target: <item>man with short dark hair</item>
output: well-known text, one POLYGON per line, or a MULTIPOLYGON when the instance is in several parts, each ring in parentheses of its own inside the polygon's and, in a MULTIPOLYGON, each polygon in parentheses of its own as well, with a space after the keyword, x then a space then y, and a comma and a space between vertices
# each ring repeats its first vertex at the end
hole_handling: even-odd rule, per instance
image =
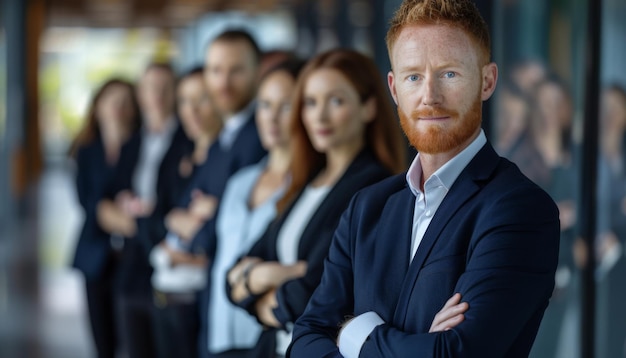
MULTIPOLYGON (((209 262, 209 271, 216 248, 215 224, 218 206, 227 182, 231 175, 243 167, 257 163, 266 154, 259 139, 254 115, 260 56, 259 48, 251 35, 242 30, 228 30, 216 37, 208 47, 205 56, 204 76, 208 91, 213 103, 223 120, 223 126, 218 138, 210 148, 207 159, 192 181, 178 208, 169 213, 166 221, 169 231, 179 236, 184 241, 203 247, 209 262)), ((229 357, 230 352, 215 352, 208 341, 207 304, 209 284, 201 293, 200 314, 202 323, 199 340, 199 356, 229 357)))
POLYGON ((389 88, 397 105, 402 127, 410 142, 419 152, 406 174, 388 179, 356 194, 338 226, 325 265, 324 275, 305 312, 295 324, 294 337, 288 356, 295 357, 442 357, 527 357, 553 289, 559 242, 559 220, 557 207, 548 195, 524 176, 514 164, 496 154, 481 128, 482 104, 494 93, 498 73, 496 64, 490 61, 490 41, 487 27, 471 0, 405 0, 392 20, 387 39, 392 68, 388 75, 389 88))
POLYGON ((165 63, 150 63, 138 82, 137 94, 142 113, 142 128, 123 146, 113 175, 97 208, 98 222, 105 232, 111 234, 111 243, 118 252, 119 262, 116 274, 117 292, 117 304, 119 305, 122 346, 127 349, 129 358, 156 356, 153 327, 154 323, 153 318, 152 289, 150 282, 152 270, 148 261, 148 254, 153 244, 145 234, 148 228, 148 219, 152 213, 160 191, 159 177, 174 165, 168 159, 168 154, 188 139, 183 136, 177 136, 178 122, 174 112, 175 97, 174 92, 175 75, 170 65, 165 63))

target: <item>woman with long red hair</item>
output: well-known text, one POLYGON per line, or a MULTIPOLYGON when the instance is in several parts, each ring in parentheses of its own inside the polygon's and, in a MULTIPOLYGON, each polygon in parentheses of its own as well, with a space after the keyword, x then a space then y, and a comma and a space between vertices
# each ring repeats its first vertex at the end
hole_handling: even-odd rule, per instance
POLYGON ((373 61, 357 51, 338 49, 321 54, 309 61, 300 75, 293 99, 291 184, 278 204, 279 216, 245 257, 240 260, 227 274, 231 300, 251 313, 266 327, 257 344, 254 357, 283 357, 290 339, 290 327, 301 314, 321 277, 324 261, 335 229, 341 215, 355 192, 405 168, 405 146, 385 86, 373 61))

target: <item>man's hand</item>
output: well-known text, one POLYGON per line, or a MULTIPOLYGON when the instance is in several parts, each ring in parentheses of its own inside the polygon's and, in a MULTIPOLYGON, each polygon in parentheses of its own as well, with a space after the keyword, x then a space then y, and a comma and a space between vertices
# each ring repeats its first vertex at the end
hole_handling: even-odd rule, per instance
POLYGON ((147 217, 151 214, 154 207, 153 203, 143 200, 127 189, 118 193, 115 198, 115 203, 120 209, 123 213, 133 218, 147 217))
POLYGON ((114 234, 118 234, 128 238, 135 236, 137 231, 137 225, 134 217, 130 216, 126 213, 114 202, 107 199, 99 201, 97 208, 97 220, 99 225, 107 232, 114 234))
POLYGON ((455 327, 464 320, 464 314, 469 308, 469 304, 466 302, 461 302, 461 297, 460 293, 455 293, 446 303, 442 309, 436 314, 431 326, 429 333, 445 331, 449 330, 455 327))
POLYGON ((299 261, 292 265, 283 265, 275 261, 267 261, 255 265, 249 272, 248 283, 250 290, 252 294, 259 294, 281 285, 285 282, 305 275, 307 267, 307 263, 304 261, 299 261))
POLYGON ((280 324, 274 315, 272 309, 277 307, 276 290, 272 289, 265 294, 255 303, 255 307, 258 319, 265 325, 269 327, 274 327, 279 328, 280 324))
POLYGON ((205 194, 199 190, 194 190, 191 195, 192 195, 192 199, 189 205, 189 213, 195 217, 203 220, 204 221, 211 219, 215 214, 217 208, 218 202, 217 198, 214 196, 205 194))
POLYGON ((168 229, 176 234, 182 239, 186 241, 193 239, 202 226, 203 222, 202 220, 192 215, 183 209, 172 209, 167 215, 165 219, 165 224, 168 229))

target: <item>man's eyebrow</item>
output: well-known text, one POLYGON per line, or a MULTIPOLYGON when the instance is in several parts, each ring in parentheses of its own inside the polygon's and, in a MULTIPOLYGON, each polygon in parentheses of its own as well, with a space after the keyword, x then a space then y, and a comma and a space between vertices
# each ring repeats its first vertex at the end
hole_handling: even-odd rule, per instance
MULTIPOLYGON (((410 73, 417 72, 421 71, 423 66, 412 64, 410 65, 404 66, 396 66, 397 72, 400 73, 410 73)), ((434 70, 439 70, 447 68, 457 68, 462 67, 462 63, 457 61, 450 61, 439 65, 434 68, 434 70)), ((394 71, 393 67, 391 71, 394 71)))

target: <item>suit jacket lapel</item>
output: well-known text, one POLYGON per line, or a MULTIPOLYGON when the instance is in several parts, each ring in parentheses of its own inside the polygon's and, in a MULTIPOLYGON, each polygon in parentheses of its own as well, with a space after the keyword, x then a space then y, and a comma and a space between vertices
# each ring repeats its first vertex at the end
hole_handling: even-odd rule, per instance
MULTIPOLYGON (((389 302, 395 302, 402 297, 401 292, 406 278, 409 265, 409 259, 411 243, 411 234, 414 208, 415 204, 415 196, 406 188, 395 193, 388 199, 379 222, 391 223, 387 225, 379 225, 375 234, 375 252, 379 253, 376 257, 376 264, 379 269, 384 271, 384 286, 387 291, 387 295, 395 295, 395 297, 391 297, 389 302)), ((389 308, 377 313, 385 320, 391 320, 394 314, 393 307, 389 308)))
POLYGON ((499 158, 490 144, 486 144, 461 173, 442 202, 427 229, 415 255, 411 263, 403 285, 394 316, 394 322, 404 327, 407 316, 407 311, 411 296, 420 271, 442 231, 456 213, 480 188, 478 182, 489 177, 495 168, 499 158))

